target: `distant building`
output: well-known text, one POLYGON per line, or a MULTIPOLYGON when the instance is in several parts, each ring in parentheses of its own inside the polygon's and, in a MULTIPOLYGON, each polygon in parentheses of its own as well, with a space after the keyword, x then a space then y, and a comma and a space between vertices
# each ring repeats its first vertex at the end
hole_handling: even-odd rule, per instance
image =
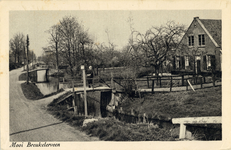
POLYGON ((210 72, 212 68, 214 71, 221 72, 221 58, 222 42, 221 38, 222 28, 222 24, 221 20, 200 19, 199 17, 194 17, 194 19, 187 30, 185 34, 181 40, 178 48, 176 51, 175 56, 173 56, 173 70, 177 72, 193 72, 199 74, 209 72, 210 72))

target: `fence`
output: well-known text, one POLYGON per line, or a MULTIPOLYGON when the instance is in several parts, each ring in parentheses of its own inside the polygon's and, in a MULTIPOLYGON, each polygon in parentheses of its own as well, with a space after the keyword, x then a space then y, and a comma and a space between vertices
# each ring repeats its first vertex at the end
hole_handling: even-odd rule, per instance
MULTIPOLYGON (((147 79, 137 80, 139 83, 139 81, 143 81, 143 85, 144 85, 144 81, 147 81, 147 87, 153 89, 150 91, 154 92, 154 88, 169 88, 169 91, 172 91, 172 88, 175 87, 179 87, 186 86, 186 90, 188 90, 188 87, 192 85, 200 85, 200 88, 203 88, 203 84, 209 83, 213 83, 213 86, 215 86, 216 81, 221 79, 217 79, 209 76, 202 76, 198 75, 194 76, 190 75, 175 75, 173 76, 167 76, 151 77, 147 77, 147 79), (150 83, 151 80, 151 85, 150 83)), ((140 88, 142 87, 140 86, 139 86, 140 88)))

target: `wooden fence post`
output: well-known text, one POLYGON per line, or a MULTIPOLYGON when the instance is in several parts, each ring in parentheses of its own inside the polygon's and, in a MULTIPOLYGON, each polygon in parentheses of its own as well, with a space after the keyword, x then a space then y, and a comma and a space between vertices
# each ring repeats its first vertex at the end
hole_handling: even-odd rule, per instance
POLYGON ((144 113, 143 116, 143 123, 146 123, 146 113, 144 113))
POLYGON ((215 87, 215 76, 213 75, 212 77, 213 87, 215 87))
POLYGON ((152 95, 154 92, 154 78, 152 81, 152 95))
POLYGON ((172 77, 171 75, 170 86, 170 93, 172 90, 172 77))
POLYGON ((200 77, 201 88, 203 88, 202 77, 200 77))
POLYGON ((161 82, 161 76, 160 79, 160 89, 162 87, 161 82))
POLYGON ((184 75, 182 75, 182 86, 184 86, 184 75))
POLYGON ((113 89, 114 88, 113 83, 113 73, 111 71, 111 89, 113 89))
POLYGON ((74 84, 72 80, 72 85, 73 91, 72 95, 73 97, 73 101, 74 115, 78 114, 77 113, 77 109, 76 102, 76 96, 75 95, 74 84))
POLYGON ((147 75, 147 83, 149 89, 149 77, 147 75))
POLYGON ((188 83, 186 78, 186 89, 188 92, 188 83))

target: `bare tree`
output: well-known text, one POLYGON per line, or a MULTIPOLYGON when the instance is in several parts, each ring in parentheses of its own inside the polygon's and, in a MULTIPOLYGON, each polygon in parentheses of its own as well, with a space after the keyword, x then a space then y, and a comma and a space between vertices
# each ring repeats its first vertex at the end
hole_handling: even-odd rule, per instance
POLYGON ((176 24, 175 22, 171 21, 164 26, 157 27, 153 27, 146 31, 145 35, 135 31, 133 33, 135 37, 135 41, 137 44, 138 50, 136 50, 141 52, 141 54, 139 54, 144 56, 144 60, 143 65, 146 66, 150 66, 155 68, 155 73, 158 77, 159 73, 160 67, 162 64, 166 59, 170 53, 169 52, 174 49, 176 49, 181 38, 185 32, 185 26, 183 25, 176 24))
POLYGON ((76 74, 78 69, 80 65, 84 63, 86 64, 87 62, 87 58, 85 52, 86 47, 89 47, 89 45, 92 41, 89 37, 88 32, 84 30, 83 25, 80 24, 75 17, 67 16, 63 18, 62 18, 57 25, 52 26, 47 32, 48 32, 50 36, 49 41, 50 45, 50 49, 56 52, 56 57, 57 63, 55 64, 59 65, 59 59, 61 59, 63 63, 69 65, 68 70, 69 70, 72 77, 76 74))

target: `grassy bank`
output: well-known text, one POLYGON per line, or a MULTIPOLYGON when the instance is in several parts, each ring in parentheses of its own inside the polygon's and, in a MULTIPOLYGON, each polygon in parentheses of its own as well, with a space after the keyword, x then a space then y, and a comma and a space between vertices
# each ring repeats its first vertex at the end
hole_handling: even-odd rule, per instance
MULTIPOLYGON (((122 105, 124 112, 129 114, 132 108, 136 114, 141 114, 146 113, 147 117, 155 118, 163 120, 171 120, 171 118, 184 117, 218 116, 221 116, 221 87, 212 87, 214 88, 199 89, 195 92, 191 91, 187 91, 167 93, 157 93, 153 94, 149 93, 144 94, 142 99, 136 98, 132 99, 128 99, 122 103, 122 105)), ((68 123, 72 126, 80 130, 84 131, 88 134, 92 136, 98 136, 101 140, 110 141, 172 141, 177 140, 179 133, 179 129, 177 125, 163 125, 154 123, 154 125, 125 123, 125 122, 114 119, 114 117, 108 118, 102 118, 95 122, 89 123, 84 127, 82 127, 84 119, 84 116, 74 116, 72 111, 68 111, 66 105, 58 105, 54 103, 48 106, 48 111, 57 118, 68 123)), ((221 128, 218 124, 219 127, 213 126, 210 128, 205 128, 201 126, 192 126, 186 129, 192 132, 192 139, 201 140, 221 140, 221 128)))
POLYGON ((83 116, 74 116, 72 111, 67 111, 66 107, 64 106, 56 105, 49 105, 48 110, 49 112, 57 118, 80 130, 85 132, 89 135, 91 136, 95 136, 100 138, 100 140, 109 141, 171 141, 175 140, 175 139, 174 135, 171 135, 170 129, 155 127, 157 126, 149 126, 142 124, 128 124, 117 120, 113 118, 102 118, 95 122, 89 123, 84 127, 82 127, 85 117, 83 116))
POLYGON ((145 113, 149 116, 156 117, 173 118, 184 117, 190 117, 213 116, 221 116, 221 86, 217 87, 216 87, 201 89, 196 90, 195 92, 191 91, 174 92, 168 93, 157 93, 153 94, 149 93, 144 94, 142 99, 137 98, 131 99, 122 103, 123 110, 129 111, 132 109, 136 111, 141 114, 145 113))

